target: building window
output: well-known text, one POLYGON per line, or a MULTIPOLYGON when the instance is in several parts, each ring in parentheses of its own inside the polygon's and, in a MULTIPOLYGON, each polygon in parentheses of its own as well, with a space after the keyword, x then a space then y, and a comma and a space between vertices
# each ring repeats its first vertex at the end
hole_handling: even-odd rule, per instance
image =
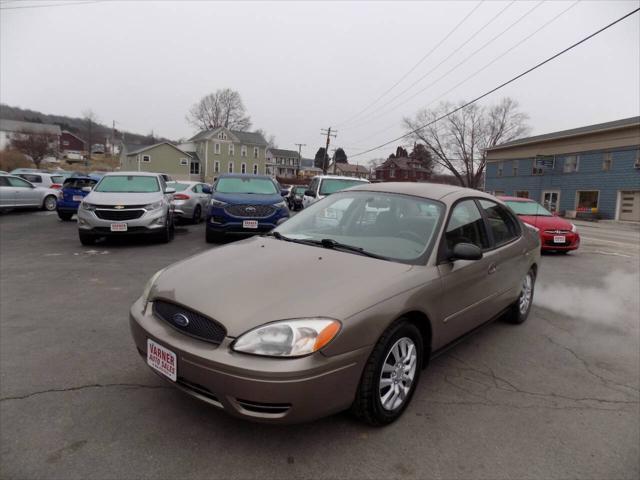
POLYGON ((528 191, 516 191, 515 193, 515 197, 522 198, 529 198, 529 195, 528 191))
POLYGON ((599 191, 576 191, 576 210, 585 212, 586 211, 592 211, 598 208, 599 195, 599 191))
POLYGON ((532 175, 543 175, 543 168, 542 166, 538 166, 535 162, 535 159, 533 164, 532 171, 532 175))
POLYGON ((640 169, 640 150, 636 150, 636 156, 634 164, 634 168, 639 169, 640 169))
POLYGON ((501 190, 495 190, 493 193, 494 196, 504 196, 505 194, 505 192, 501 190))
POLYGON ((573 173, 578 171, 579 160, 579 156, 575 155, 572 155, 565 157, 564 162, 563 172, 566 173, 573 173))
POLYGON ((242 163, 241 166, 241 172, 242 174, 246 174, 246 167, 247 167, 246 163, 242 163))
POLYGON ((180 164, 181 166, 185 166, 189 164, 189 160, 186 158, 180 158, 180 164))
POLYGON ((215 162, 214 163, 214 173, 219 173, 220 171, 220 163, 221 162, 217 161, 215 162))
POLYGON ((234 168, 234 164, 233 162, 229 162, 228 165, 228 173, 233 173, 234 168))
POLYGON ((602 169, 604 171, 609 171, 612 169, 613 157, 612 152, 608 152, 603 154, 603 158, 602 169))
POLYGON ((253 174, 256 175, 258 174, 258 166, 259 165, 255 164, 253 166, 253 174))
POLYGON ((254 147, 253 152, 254 158, 257 159, 259 154, 259 149, 258 147, 254 147))
POLYGON ((242 157, 246 157, 247 155, 247 147, 244 145, 242 145, 241 148, 241 155, 242 157))
POLYGON ((226 134, 224 132, 220 132, 218 135, 218 139, 226 140, 227 138, 226 134))
POLYGON ((512 163, 512 175, 514 176, 518 176, 518 168, 519 164, 518 160, 514 160, 512 163))
POLYGON ((497 177, 502 177, 503 173, 503 169, 504 165, 503 162, 499 162, 497 166, 497 177))
POLYGON ((221 150, 220 145, 219 143, 214 143, 214 153, 216 154, 220 154, 221 150))
POLYGON ((200 173, 200 163, 198 162, 192 162, 190 165, 190 174, 195 175, 199 175, 200 173))
POLYGON ((150 155, 143 155, 142 158, 142 162, 146 162, 146 163, 150 162, 151 158, 150 155))

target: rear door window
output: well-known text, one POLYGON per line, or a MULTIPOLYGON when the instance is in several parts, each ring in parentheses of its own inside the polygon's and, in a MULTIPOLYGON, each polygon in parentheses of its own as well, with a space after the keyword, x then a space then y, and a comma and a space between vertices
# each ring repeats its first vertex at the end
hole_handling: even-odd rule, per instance
POLYGON ((506 208, 494 202, 482 199, 479 202, 487 218, 495 246, 500 246, 510 242, 519 236, 520 232, 518 223, 506 208))
POLYGON ((467 199, 456 204, 451 214, 445 233, 446 245, 450 251, 457 243, 470 243, 476 245, 482 249, 489 248, 489 242, 483 219, 473 199, 467 199))

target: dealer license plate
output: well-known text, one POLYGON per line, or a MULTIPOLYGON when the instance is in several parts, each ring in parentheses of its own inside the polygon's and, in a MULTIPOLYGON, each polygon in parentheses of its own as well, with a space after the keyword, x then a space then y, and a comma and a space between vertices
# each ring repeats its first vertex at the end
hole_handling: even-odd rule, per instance
POLYGON ((73 195, 72 200, 75 201, 81 201, 85 198, 81 195, 73 195))
POLYGON ((553 240, 555 244, 556 243, 565 243, 566 241, 566 237, 564 236, 554 236, 553 240))
POLYGON ((126 232, 127 230, 127 224, 125 223, 112 223, 110 226, 110 230, 113 232, 126 232))
POLYGON ((152 368, 175 382, 177 379, 177 357, 175 353, 150 339, 147 339, 147 363, 152 368))
POLYGON ((256 220, 244 220, 243 223, 243 228, 248 229, 257 229, 258 227, 258 221, 256 220))

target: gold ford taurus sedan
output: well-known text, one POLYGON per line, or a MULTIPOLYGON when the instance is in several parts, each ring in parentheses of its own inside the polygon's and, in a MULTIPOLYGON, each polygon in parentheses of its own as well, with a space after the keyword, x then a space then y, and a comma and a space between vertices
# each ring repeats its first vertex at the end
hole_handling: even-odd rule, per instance
POLYGON ((500 315, 517 324, 527 319, 531 306, 540 253, 539 236, 493 196, 465 188, 421 183, 384 183, 363 185, 331 195, 308 208, 268 234, 210 250, 170 266, 154 275, 130 311, 130 325, 138 351, 155 372, 184 392, 237 416, 258 421, 288 423, 305 421, 350 408, 356 416, 373 425, 386 425, 399 417, 410 402, 427 361, 457 339, 500 315))

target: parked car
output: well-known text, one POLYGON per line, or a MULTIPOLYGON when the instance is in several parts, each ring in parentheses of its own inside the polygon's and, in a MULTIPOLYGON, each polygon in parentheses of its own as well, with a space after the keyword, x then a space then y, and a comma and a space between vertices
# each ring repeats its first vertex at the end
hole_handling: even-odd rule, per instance
POLYGON ((18 168, 9 172, 10 175, 17 175, 23 173, 47 173, 47 171, 43 169, 29 168, 18 168))
POLYGON ((533 228, 539 233, 542 251, 557 251, 565 254, 570 251, 578 249, 580 244, 580 236, 574 224, 550 212, 537 202, 533 200, 524 198, 504 196, 497 197, 505 202, 519 217, 522 221, 533 228))
POLYGON ((295 211, 303 209, 303 204, 302 199, 304 194, 308 187, 306 186, 294 186, 290 191, 287 197, 288 205, 290 209, 295 211))
POLYGON ((516 324, 524 322, 530 312, 540 255, 539 239, 535 231, 524 226, 506 206, 489 194, 461 187, 421 183, 382 183, 364 185, 334 194, 310 206, 268 234, 207 251, 159 271, 149 281, 143 293, 130 309, 130 327, 138 350, 152 369, 184 392, 236 416, 265 422, 288 423, 305 421, 350 408, 361 419, 373 425, 385 425, 397 419, 409 404, 427 361, 467 333, 500 316, 516 324), (349 203, 340 224, 318 227, 315 221, 338 202, 349 203), (304 281, 283 283, 277 280, 284 274, 304 281))
POLYGON ((0 169, 0 174, 8 175, 8 172, 1 170, 0 169))
POLYGON ((20 173, 16 175, 24 179, 37 186, 42 187, 56 189, 60 189, 64 181, 64 176, 62 175, 47 173, 20 173))
POLYGON ((69 177, 65 180, 58 194, 57 206, 56 210, 60 219, 64 221, 70 221, 73 215, 77 213, 80 204, 84 198, 88 195, 90 190, 94 187, 101 178, 101 176, 87 175, 78 175, 69 177))
POLYGON ((369 180, 350 177, 330 175, 322 175, 314 177, 313 178, 303 196, 303 208, 306 208, 315 202, 322 199, 326 196, 351 187, 364 184, 369 182, 369 180))
POLYGON ((206 242, 217 242, 225 235, 244 235, 268 232, 284 221, 289 218, 289 210, 283 196, 285 191, 279 190, 279 186, 270 176, 246 174, 223 174, 218 177, 213 186, 211 198, 206 220, 206 242))
POLYGON ((174 188, 176 192, 173 196, 173 201, 177 218, 182 219, 187 219, 194 223, 198 223, 203 219, 206 214, 209 204, 211 189, 209 185, 200 182, 191 181, 167 182, 168 187, 174 188))
MULTIPOLYGON (((173 240, 174 228, 173 206, 171 202, 174 189, 167 186, 160 174, 143 172, 119 172, 105 174, 80 204, 77 214, 78 219, 79 239, 83 245, 93 245, 97 238, 107 236, 120 236, 134 234, 143 234, 150 235, 165 243, 173 240)), ((90 187, 84 187, 87 191, 90 187)))
POLYGON ((5 210, 10 210, 16 208, 41 208, 48 211, 52 211, 56 209, 57 197, 58 191, 54 189, 39 187, 18 176, 2 174, 0 177, 0 209, 5 210))

